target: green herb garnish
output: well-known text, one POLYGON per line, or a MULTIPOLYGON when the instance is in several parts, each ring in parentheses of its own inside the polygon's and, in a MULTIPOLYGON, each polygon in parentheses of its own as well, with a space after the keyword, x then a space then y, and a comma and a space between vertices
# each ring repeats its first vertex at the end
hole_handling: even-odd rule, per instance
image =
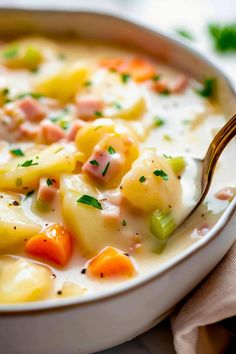
POLYGON ((34 190, 30 191, 26 194, 25 199, 26 199, 32 195, 34 194, 34 190))
POLYGON ((210 36, 211 34, 212 41, 213 39, 215 49, 220 52, 225 52, 236 51, 236 22, 232 22, 234 23, 229 23, 225 25, 221 25, 216 23, 213 23, 209 24, 208 29, 210 36))
POLYGON ((16 46, 12 46, 8 48, 3 51, 2 56, 6 59, 13 59, 17 57, 19 53, 19 48, 16 46))
POLYGON ((29 96, 36 99, 40 99, 40 98, 44 97, 41 93, 33 92, 25 92, 27 93, 23 93, 16 96, 16 99, 21 99, 26 97, 29 96))
POLYGON ((37 165, 39 164, 35 162, 35 164, 31 158, 31 160, 27 160, 21 164, 20 164, 17 166, 23 167, 27 167, 37 165))
POLYGON ((98 117, 102 117, 102 115, 103 115, 101 111, 95 111, 95 116, 98 117))
POLYGON ((156 176, 161 177, 164 181, 168 181, 168 175, 161 169, 162 170, 158 169, 156 170, 152 173, 156 176))
POLYGON ((119 110, 123 109, 122 108, 122 105, 120 103, 116 102, 115 101, 114 106, 115 108, 119 110))
POLYGON ((61 60, 65 60, 66 59, 66 55, 63 53, 59 53, 58 55, 58 59, 61 60))
POLYGON ((97 160, 95 159, 93 160, 92 161, 91 159, 90 164, 94 166, 99 166, 99 164, 97 160))
POLYGON ((106 174, 110 164, 110 162, 107 162, 107 163, 102 173, 103 178, 106 174))
POLYGON ((3 96, 7 96, 8 95, 10 91, 9 88, 3 88, 5 89, 1 89, 3 90, 1 91, 3 96))
POLYGON ((84 87, 88 87, 92 85, 92 82, 88 80, 86 81, 85 81, 83 85, 84 87))
POLYGON ((20 149, 14 149, 10 150, 10 153, 16 156, 24 156, 24 154, 22 150, 20 149))
POLYGON ((112 155, 116 153, 113 147, 111 146, 109 146, 108 149, 109 154, 112 155))
POLYGON ((130 75, 126 73, 122 73, 121 75, 121 79, 124 84, 126 84, 129 80, 131 77, 130 75))
POLYGON ((186 39, 190 40, 194 40, 194 36, 189 31, 185 29, 180 28, 175 30, 177 34, 186 39))
POLYGON ((206 78, 203 84, 202 88, 198 89, 196 89, 196 92, 203 97, 212 97, 214 93, 215 89, 215 86, 216 82, 215 78, 206 78))
POLYGON ((53 185, 53 180, 49 178, 46 180, 47 185, 49 186, 53 185))
POLYGON ((157 81, 162 77, 160 75, 154 75, 152 78, 152 79, 155 83, 157 81))
POLYGON ((169 89, 165 89, 162 91, 158 93, 161 95, 167 96, 171 94, 170 93, 169 89))
POLYGON ((126 220, 124 218, 122 221, 122 226, 126 226, 127 224, 126 220))
POLYGON ((159 127, 164 125, 165 123, 165 119, 164 121, 161 117, 155 116, 154 119, 154 123, 155 127, 159 127))
POLYGON ((92 207, 102 210, 102 207, 99 201, 95 198, 91 196, 87 195, 84 195, 80 197, 77 201, 79 203, 80 203, 92 206, 92 207))
POLYGON ((146 177, 145 176, 141 176, 139 179, 140 184, 141 183, 144 183, 146 181, 146 177))

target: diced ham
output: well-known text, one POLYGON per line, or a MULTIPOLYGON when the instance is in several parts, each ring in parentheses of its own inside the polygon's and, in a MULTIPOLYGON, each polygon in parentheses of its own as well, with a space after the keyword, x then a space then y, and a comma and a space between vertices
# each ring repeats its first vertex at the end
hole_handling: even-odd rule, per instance
POLYGON ((215 195, 215 196, 217 199, 225 201, 228 200, 232 199, 234 195, 234 192, 232 188, 228 187, 226 188, 224 188, 218 191, 215 195))
POLYGON ((187 87, 189 82, 187 77, 184 75, 180 75, 182 76, 177 77, 173 82, 169 84, 169 91, 172 93, 177 93, 175 94, 182 93, 187 87))
POLYGON ((49 121, 43 121, 40 128, 41 128, 40 135, 40 140, 45 141, 48 143, 51 143, 56 142, 65 138, 66 137, 66 133, 65 132, 62 128, 55 124, 49 121))
POLYGON ((104 109, 104 104, 102 100, 95 97, 91 95, 88 95, 83 97, 77 96, 76 100, 77 112, 79 118, 85 120, 93 119, 98 114, 102 113, 103 107, 104 109))
POLYGON ((24 114, 26 120, 32 122, 39 121, 43 119, 45 117, 46 113, 44 107, 35 99, 29 96, 26 97, 22 99, 18 102, 18 106, 20 109, 24 114))
POLYGON ((66 135, 66 139, 69 141, 73 141, 75 138, 77 133, 86 123, 83 121, 79 119, 76 119, 72 124, 68 131, 66 135))
POLYGON ((41 178, 39 183, 39 187, 37 195, 37 199, 47 203, 51 203, 55 198, 57 194, 58 190, 58 186, 55 180, 51 179, 41 178))
POLYGON ((29 122, 24 122, 24 123, 20 125, 19 130, 21 136, 31 139, 33 139, 39 134, 40 130, 40 128, 38 124, 37 125, 33 123, 29 122))
POLYGON ((122 167, 123 167, 123 160, 120 154, 115 153, 117 154, 110 155, 107 151, 101 150, 96 150, 92 155, 82 167, 82 171, 95 179, 100 182, 105 182, 105 183, 109 181, 117 175, 122 167))

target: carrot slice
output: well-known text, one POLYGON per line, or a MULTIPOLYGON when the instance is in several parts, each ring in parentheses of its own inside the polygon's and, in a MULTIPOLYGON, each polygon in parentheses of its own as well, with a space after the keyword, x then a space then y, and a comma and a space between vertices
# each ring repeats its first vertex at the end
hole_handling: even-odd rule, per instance
POLYGON ((156 71, 154 66, 148 61, 144 59, 139 58, 135 58, 131 60, 130 61, 127 66, 127 69, 124 68, 123 70, 129 73, 136 82, 142 82, 151 79, 156 75, 156 71))
POLYGON ((112 247, 107 247, 98 254, 98 255, 91 260, 89 264, 87 269, 89 274, 92 276, 101 278, 105 277, 122 276, 129 277, 133 276, 136 272, 135 268, 130 258, 121 251, 116 249, 112 247))
POLYGON ((108 69, 117 71, 120 73, 125 73, 131 75, 133 79, 137 82, 142 82, 148 80, 152 78, 156 75, 156 70, 154 66, 147 60, 140 58, 127 59, 117 58, 105 58, 101 60, 100 61, 100 65, 108 69))
POLYGON ((44 259, 49 260, 60 265, 65 265, 69 260, 71 256, 72 252, 72 239, 70 235, 66 230, 61 224, 54 224, 46 229, 41 233, 34 236, 26 243, 25 250, 30 253, 34 255, 44 259))

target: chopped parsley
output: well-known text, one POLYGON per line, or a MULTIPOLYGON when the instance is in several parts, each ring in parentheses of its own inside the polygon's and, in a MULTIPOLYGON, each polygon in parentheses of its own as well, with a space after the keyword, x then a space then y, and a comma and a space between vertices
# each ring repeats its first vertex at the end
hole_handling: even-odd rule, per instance
POLYGON ((234 23, 229 23, 224 25, 216 24, 218 23, 213 23, 209 24, 208 29, 208 31, 214 43, 214 46, 216 50, 223 53, 225 52, 236 51, 236 22, 232 22, 234 23))
POLYGON ((215 78, 206 78, 203 84, 202 88, 198 89, 196 89, 196 92, 203 97, 212 97, 214 93, 215 89, 215 86, 216 82, 215 78))
POLYGON ((108 170, 110 163, 111 162, 107 162, 107 163, 102 173, 103 178, 106 174, 108 170))
POLYGON ((156 176, 161 177, 164 181, 168 181, 168 175, 161 169, 162 170, 158 169, 156 170, 152 173, 156 176))
POLYGON ((2 56, 6 59, 13 59, 17 57, 19 53, 19 48, 16 46, 13 46, 9 47, 3 51, 2 56))
POLYGON ((102 210, 102 207, 99 201, 95 198, 91 196, 87 195, 84 195, 80 197, 77 201, 79 203, 85 204, 101 210, 102 210))
POLYGON ((25 198, 26 199, 32 195, 34 194, 34 190, 29 191, 26 195, 25 198))
POLYGON ((155 82, 159 80, 161 76, 159 75, 154 75, 152 78, 153 81, 155 82))
POLYGON ((36 99, 40 99, 40 98, 44 97, 41 93, 33 92, 25 92, 27 93, 22 93, 17 95, 16 98, 17 99, 21 99, 26 97, 29 96, 36 99))
POLYGON ((86 81, 85 81, 83 85, 84 87, 88 87, 92 85, 92 81, 88 80, 86 81))
POLYGON ((170 95, 170 93, 169 89, 165 89, 158 94, 166 96, 170 95))
POLYGON ((95 159, 93 160, 92 161, 91 159, 90 164, 94 166, 99 166, 99 162, 95 159))
POLYGON ((63 53, 59 53, 58 55, 58 59, 61 60, 65 60, 66 59, 66 55, 63 53))
POLYGON ((164 156, 167 160, 168 159, 172 158, 172 156, 164 154, 163 153, 163 158, 164 156))
POLYGON ((22 178, 17 178, 16 181, 16 186, 18 187, 22 186, 22 178))
POLYGON ((102 115, 103 115, 101 111, 95 111, 95 116, 98 117, 102 117, 102 115))
POLYGON ((47 185, 49 186, 53 185, 54 181, 52 179, 48 178, 46 181, 47 185))
POLYGON ((35 162, 35 164, 31 158, 31 160, 27 160, 21 164, 20 164, 17 166, 23 167, 27 167, 37 165, 39 164, 35 162))
POLYGON ((113 147, 111 146, 109 146, 108 149, 109 154, 112 155, 116 153, 113 147))
POLYGON ((141 176, 139 179, 140 184, 141 183, 144 183, 146 181, 146 177, 145 176, 141 176))
POLYGON ((192 33, 189 33, 191 32, 187 30, 182 28, 177 29, 175 30, 177 34, 186 39, 191 40, 193 41, 194 39, 194 37, 192 33))
POLYGON ((20 149, 14 149, 10 150, 10 153, 15 156, 24 156, 24 152, 19 148, 20 149))
POLYGON ((126 220, 124 218, 122 221, 122 226, 126 226, 127 224, 126 220))
POLYGON ((121 110, 122 109, 122 105, 118 102, 116 102, 115 101, 114 106, 117 110, 121 110))
POLYGON ((8 95, 10 91, 9 88, 3 88, 2 91, 1 91, 3 96, 7 96, 8 95))
POLYGON ((131 77, 130 75, 126 73, 122 73, 121 75, 121 79, 124 84, 126 84, 129 80, 131 77))
POLYGON ((160 127, 164 125, 165 124, 165 120, 158 116, 154 116, 154 123, 155 127, 160 127))

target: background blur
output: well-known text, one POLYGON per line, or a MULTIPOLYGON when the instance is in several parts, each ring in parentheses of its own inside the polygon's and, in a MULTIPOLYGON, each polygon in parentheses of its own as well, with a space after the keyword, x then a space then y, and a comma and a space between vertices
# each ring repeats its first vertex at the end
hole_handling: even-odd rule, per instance
MULTIPOLYGON (((220 66, 236 84, 236 52, 229 54, 220 54, 213 51, 212 44, 207 31, 207 27, 210 22, 224 23, 231 22, 236 22, 236 0, 0 0, 0 7, 29 7, 36 8, 40 7, 53 8, 68 8, 72 10, 80 8, 96 8, 109 11, 122 12, 135 18, 138 18, 151 25, 177 36, 176 29, 188 31, 193 37, 191 44, 208 56, 220 66)), ((180 39, 185 40, 184 38, 179 36, 180 39)))

